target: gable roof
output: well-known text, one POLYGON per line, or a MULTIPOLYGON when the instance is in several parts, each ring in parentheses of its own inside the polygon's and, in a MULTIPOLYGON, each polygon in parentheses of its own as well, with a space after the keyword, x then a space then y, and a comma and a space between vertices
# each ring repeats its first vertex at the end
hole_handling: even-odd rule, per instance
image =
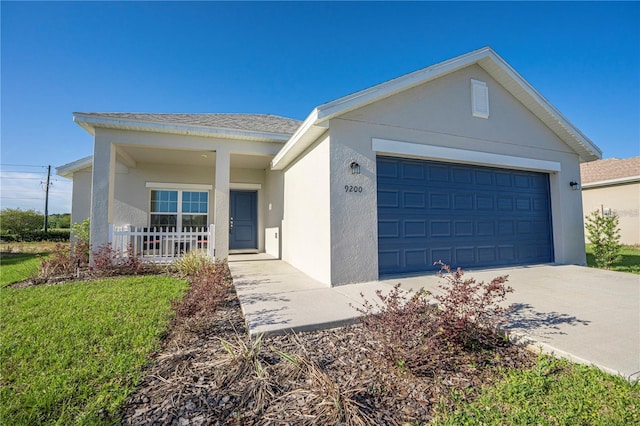
POLYGON ((477 50, 374 86, 321 105, 315 108, 272 161, 272 168, 280 170, 284 168, 326 131, 328 121, 332 118, 433 80, 474 64, 479 65, 556 134, 580 156, 581 161, 592 161, 601 158, 602 152, 594 143, 564 117, 560 112, 499 56, 489 47, 477 50))
POLYGON ((96 127, 169 133, 219 137, 226 138, 238 138, 252 140, 284 142, 289 139, 301 123, 300 121, 279 116, 264 114, 181 114, 159 113, 93 113, 74 112, 73 117, 74 121, 94 136, 96 127))
POLYGON ((596 186, 602 186, 610 184, 616 184, 634 181, 640 181, 640 156, 623 159, 612 158, 586 163, 580 164, 581 172, 581 179, 583 187, 596 186))

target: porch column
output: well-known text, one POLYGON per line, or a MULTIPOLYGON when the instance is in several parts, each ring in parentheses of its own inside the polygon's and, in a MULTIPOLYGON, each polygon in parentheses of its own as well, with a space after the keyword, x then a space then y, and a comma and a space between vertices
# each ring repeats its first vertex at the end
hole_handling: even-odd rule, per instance
POLYGON ((214 215, 215 235, 214 239, 215 259, 223 259, 227 258, 229 250, 229 191, 230 169, 230 152, 219 148, 216 152, 215 177, 215 206, 214 215))
POLYGON ((94 149, 92 174, 91 208, 90 215, 90 238, 93 251, 109 242, 109 226, 113 221, 114 178, 115 176, 115 146, 108 140, 99 140, 97 134, 94 141, 94 149))

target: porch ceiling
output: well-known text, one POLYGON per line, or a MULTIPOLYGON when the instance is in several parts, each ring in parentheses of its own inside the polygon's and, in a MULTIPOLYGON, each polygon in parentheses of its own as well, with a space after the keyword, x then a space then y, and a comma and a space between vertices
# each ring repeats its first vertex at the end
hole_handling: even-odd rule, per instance
MULTIPOLYGON (((117 152, 121 160, 124 159, 128 162, 161 164, 172 165, 181 165, 195 167, 215 167, 216 155, 215 151, 184 150, 151 148, 138 146, 117 146, 117 152)), ((272 157, 268 156, 237 154, 231 154, 231 168, 268 169, 272 157)))
POLYGON ((169 149, 149 148, 137 146, 118 146, 117 149, 118 154, 130 157, 133 161, 141 163, 167 164, 176 165, 184 165, 202 167, 215 167, 215 152, 209 151, 181 150, 169 149))

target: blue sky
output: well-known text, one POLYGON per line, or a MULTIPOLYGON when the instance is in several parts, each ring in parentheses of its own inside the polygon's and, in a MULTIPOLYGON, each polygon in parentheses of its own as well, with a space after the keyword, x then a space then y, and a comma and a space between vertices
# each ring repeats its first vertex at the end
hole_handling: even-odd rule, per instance
MULTIPOLYGON (((1 2, 1 206, 43 209, 42 168, 8 165, 61 165, 92 154, 92 137, 72 121, 72 112, 224 112, 269 113, 303 120, 315 106, 347 94, 487 45, 491 46, 531 84, 604 151, 604 158, 640 156, 640 4, 636 2, 557 2, 349 3, 288 3, 58 2, 28 3, 1 2)), ((50 212, 70 212, 70 182, 55 176, 50 212)))

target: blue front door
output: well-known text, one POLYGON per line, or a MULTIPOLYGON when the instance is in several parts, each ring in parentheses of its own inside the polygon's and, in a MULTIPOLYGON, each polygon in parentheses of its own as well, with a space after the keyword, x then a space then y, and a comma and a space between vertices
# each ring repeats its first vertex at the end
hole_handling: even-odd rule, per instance
POLYGON ((230 236, 229 249, 257 249, 257 191, 236 191, 232 190, 230 193, 230 236))

